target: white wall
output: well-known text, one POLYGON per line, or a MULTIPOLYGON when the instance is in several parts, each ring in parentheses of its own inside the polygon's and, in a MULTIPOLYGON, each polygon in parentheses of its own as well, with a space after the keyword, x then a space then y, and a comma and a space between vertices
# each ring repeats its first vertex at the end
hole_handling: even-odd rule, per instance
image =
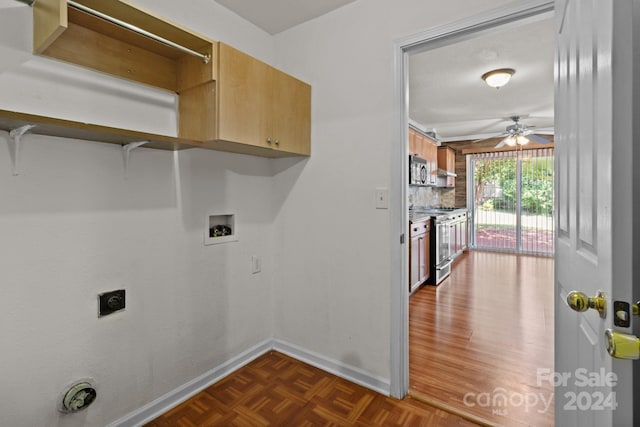
MULTIPOLYGON (((405 143, 397 140, 393 106, 393 43, 400 38, 494 8, 508 2, 499 0, 460 0, 445 2, 437 0, 361 0, 277 36, 277 64, 310 82, 313 88, 312 119, 312 155, 305 167, 298 166, 300 176, 296 179, 293 188, 282 186, 287 195, 277 219, 277 234, 280 238, 274 295, 276 299, 275 337, 386 379, 390 377, 390 286, 406 286, 399 283, 391 283, 390 250, 401 250, 398 236, 390 236, 390 211, 375 209, 374 194, 375 187, 390 187, 391 145, 405 143)), ((290 179, 287 173, 277 176, 276 190, 290 179)))
MULTIPOLYGON (((24 136, 18 176, 12 176, 5 131, 0 133, 0 426, 104 426, 272 337, 273 222, 277 207, 271 197, 275 171, 273 162, 261 158, 195 149, 175 153, 141 148, 133 151, 126 180, 120 146, 33 135, 24 136), (89 410, 73 415, 59 415, 56 410, 58 396, 69 382, 91 376, 98 385, 98 398, 89 410), (240 241, 204 247, 205 214, 235 212, 240 241), (125 287, 127 294, 126 311, 97 319, 97 293, 125 287), (263 272, 252 276, 249 263, 252 255, 263 257, 263 272)), ((174 97, 31 54, 31 9, 11 0, 0 9, 0 108, 175 135, 174 97)), ((223 39, 268 61, 275 55, 273 38, 209 0, 191 0, 192 7, 185 7, 184 2, 148 0, 143 6, 214 38, 223 39)))
MULTIPOLYGON (((142 148, 133 152, 128 178, 124 178, 119 146, 38 136, 25 137, 19 176, 13 177, 4 134, 0 138, 0 270, 2 274, 0 316, 0 426, 104 426, 272 336, 389 381, 391 249, 390 211, 374 209, 374 187, 390 185, 390 152, 395 140, 393 117, 392 45, 399 37, 483 11, 505 1, 361 0, 273 38, 209 0, 174 1, 138 0, 140 5, 211 37, 229 43, 312 84, 312 156, 307 160, 272 160, 193 149, 176 154, 142 148), (54 402, 68 381, 92 376, 99 385, 99 398, 90 410, 71 416, 59 416, 54 402), (237 213, 240 242, 204 247, 201 243, 206 211, 237 213), (103 319, 96 318, 96 293, 122 287, 128 290, 128 310, 103 319), (263 257, 263 273, 251 276, 249 260, 254 253, 263 257)), ((0 10, 0 107, 161 133, 175 134, 174 97, 31 55, 30 10, 4 1, 0 10)))

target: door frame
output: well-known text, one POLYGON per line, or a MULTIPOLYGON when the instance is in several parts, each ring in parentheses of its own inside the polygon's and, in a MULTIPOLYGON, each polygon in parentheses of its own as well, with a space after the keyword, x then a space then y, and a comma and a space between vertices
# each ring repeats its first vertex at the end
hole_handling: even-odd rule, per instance
POLYGON ((390 395, 400 399, 407 395, 409 388, 409 305, 408 274, 408 229, 409 225, 407 200, 408 184, 406 178, 408 174, 408 149, 407 145, 409 116, 408 111, 408 54, 444 46, 475 37, 492 31, 497 27, 514 26, 553 16, 554 0, 523 0, 445 25, 436 27, 396 40, 393 45, 394 77, 394 98, 393 103, 396 143, 391 146, 391 230, 392 248, 397 249, 391 251, 391 303, 390 314, 391 318, 390 369, 390 395))

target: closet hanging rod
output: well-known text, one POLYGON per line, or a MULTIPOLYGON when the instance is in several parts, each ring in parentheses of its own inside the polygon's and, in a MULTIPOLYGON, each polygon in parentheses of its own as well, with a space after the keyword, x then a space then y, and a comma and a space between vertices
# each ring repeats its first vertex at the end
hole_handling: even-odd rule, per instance
POLYGON ((112 23, 161 43, 202 59, 205 64, 206 64, 210 61, 211 57, 209 53, 200 53, 171 41, 133 25, 120 20, 100 12, 78 3, 72 0, 68 0, 67 4, 72 7, 112 23))

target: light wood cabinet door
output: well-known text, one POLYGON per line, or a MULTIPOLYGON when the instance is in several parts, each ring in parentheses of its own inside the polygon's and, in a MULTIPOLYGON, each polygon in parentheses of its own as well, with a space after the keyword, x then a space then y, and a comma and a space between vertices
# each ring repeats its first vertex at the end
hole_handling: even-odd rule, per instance
POLYGON ((425 143, 425 158, 427 161, 428 166, 427 167, 429 176, 428 177, 428 183, 432 185, 436 185, 437 179, 438 157, 438 149, 437 145, 435 141, 429 138, 425 137, 424 139, 425 143))
POLYGON ((409 127, 408 138, 409 138, 408 143, 408 151, 410 156, 412 156, 416 154, 417 153, 416 148, 416 137, 417 133, 414 129, 410 128, 409 127))
POLYGON ((409 290, 411 291, 422 283, 421 278, 421 273, 420 269, 421 261, 421 252, 422 237, 415 237, 411 238, 410 251, 410 279, 409 290))
POLYGON ((310 153, 311 86, 282 72, 250 56, 220 42, 219 55, 219 76, 217 92, 218 130, 218 139, 306 155, 310 153))
POLYGON ((423 148, 423 137, 420 133, 416 132, 415 131, 414 140, 414 151, 412 154, 416 155, 420 157, 424 157, 423 148))
POLYGON ((267 139, 271 139, 272 148, 289 152, 306 155, 310 155, 311 125, 311 87, 307 84, 276 69, 270 67, 270 77, 269 81, 270 95, 267 101, 267 116, 270 127, 267 134, 267 139))
MULTIPOLYGON (((443 170, 447 172, 455 173, 455 152, 452 148, 448 147, 439 147, 437 150, 438 168, 443 170)), ((455 176, 447 176, 446 179, 446 187, 455 187, 455 176)))
POLYGON ((251 145, 266 147, 269 128, 268 120, 270 92, 270 66, 250 56, 227 45, 220 43, 219 48, 219 66, 217 86, 217 108, 218 126, 217 139, 251 145))
POLYGON ((409 292, 413 291, 427 280, 430 276, 431 257, 430 254, 430 222, 427 220, 410 224, 410 238, 409 271, 410 275, 409 292))

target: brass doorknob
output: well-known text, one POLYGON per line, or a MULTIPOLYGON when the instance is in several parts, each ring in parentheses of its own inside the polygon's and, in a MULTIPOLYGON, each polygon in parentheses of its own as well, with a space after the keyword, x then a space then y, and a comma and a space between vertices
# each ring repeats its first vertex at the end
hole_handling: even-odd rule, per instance
POLYGON ((622 359, 630 359, 635 360, 640 359, 640 339, 635 336, 614 331, 608 328, 605 332, 607 351, 612 357, 622 359))
POLYGON ((576 291, 572 291, 567 296, 567 302, 570 308, 578 312, 583 312, 588 310, 589 308, 597 310, 602 318, 606 318, 606 300, 604 292, 599 291, 596 297, 589 297, 582 292, 576 291))

